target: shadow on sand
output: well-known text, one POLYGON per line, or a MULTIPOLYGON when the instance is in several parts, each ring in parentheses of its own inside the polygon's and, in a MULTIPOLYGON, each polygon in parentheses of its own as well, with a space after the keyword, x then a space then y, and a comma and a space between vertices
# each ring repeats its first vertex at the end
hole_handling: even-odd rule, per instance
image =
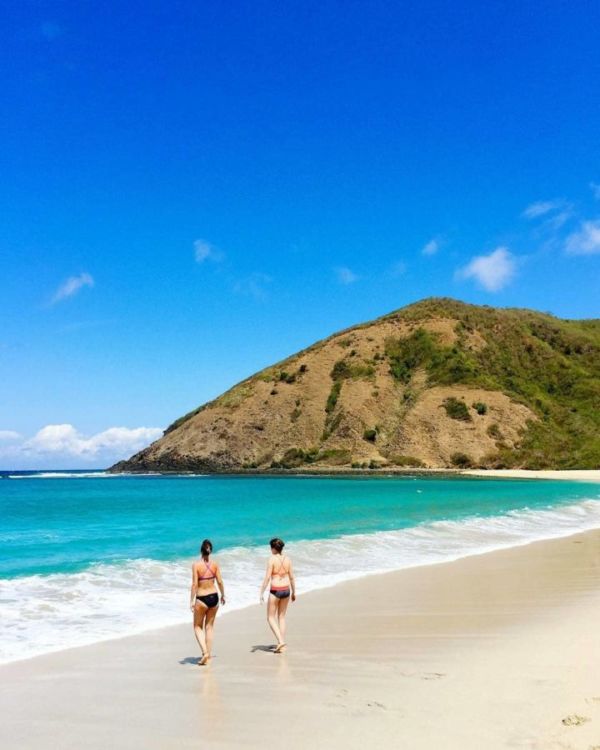
POLYGON ((274 652, 276 645, 254 645, 251 649, 251 653, 254 653, 258 651, 270 652, 274 652))
POLYGON ((193 665, 197 666, 200 658, 202 658, 199 656, 189 656, 179 660, 179 664, 182 665, 193 665))

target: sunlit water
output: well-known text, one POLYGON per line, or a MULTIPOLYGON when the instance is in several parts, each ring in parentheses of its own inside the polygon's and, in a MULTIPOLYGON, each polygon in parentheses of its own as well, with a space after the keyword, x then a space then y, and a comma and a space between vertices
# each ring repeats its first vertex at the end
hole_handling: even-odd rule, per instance
POLYGON ((100 473, 5 473, 0 481, 0 663, 189 620, 190 565, 203 537, 211 537, 227 584, 227 612, 256 603, 268 550, 268 540, 275 535, 283 537, 295 564, 299 592, 330 586, 340 581, 413 566, 442 562, 473 554, 600 527, 600 485, 569 482, 407 477, 339 478, 309 477, 113 476, 100 473))

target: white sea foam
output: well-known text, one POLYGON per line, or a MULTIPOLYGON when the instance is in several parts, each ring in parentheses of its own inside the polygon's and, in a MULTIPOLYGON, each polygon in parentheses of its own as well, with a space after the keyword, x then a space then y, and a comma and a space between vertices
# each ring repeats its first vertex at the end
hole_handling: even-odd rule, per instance
POLYGON ((117 474, 113 474, 103 471, 78 472, 57 471, 53 472, 40 472, 29 474, 9 474, 8 479, 44 479, 67 478, 110 478, 120 476, 117 474))
MULTIPOLYGON (((188 621, 191 615, 188 608, 190 561, 161 562, 149 559, 138 559, 115 565, 100 565, 81 573, 25 577, 0 580, 0 663, 7 662, 188 621)), ((520 510, 489 518, 473 516, 461 521, 441 521, 400 530, 291 543, 286 548, 294 560, 299 591, 304 592, 330 586, 342 581, 399 569, 444 562, 489 551, 523 545, 538 540, 563 537, 582 531, 600 527, 600 500, 589 499, 575 504, 539 510, 520 510)), ((232 548, 218 554, 227 586, 228 601, 223 613, 256 604, 265 561, 264 549, 232 548)))
MULTIPOLYGON (((59 479, 72 478, 78 479, 85 478, 100 478, 139 477, 149 477, 164 476, 159 472, 142 472, 130 473, 126 472, 118 473, 112 473, 105 471, 97 470, 99 471, 81 472, 56 471, 50 472, 38 472, 27 474, 9 474, 7 479, 17 479, 21 480, 28 479, 59 479)), ((209 476, 208 474, 186 474, 179 475, 175 474, 169 476, 179 478, 188 477, 195 478, 209 476)))

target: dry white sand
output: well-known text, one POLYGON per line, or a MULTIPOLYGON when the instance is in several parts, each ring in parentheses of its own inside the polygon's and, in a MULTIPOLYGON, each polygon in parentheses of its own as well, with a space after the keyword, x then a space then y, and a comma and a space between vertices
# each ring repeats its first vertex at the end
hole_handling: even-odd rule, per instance
POLYGON ((0 747, 4 750, 50 749, 161 750, 192 748, 388 748, 464 750, 511 748, 589 750, 600 746, 600 531, 356 581, 300 597, 290 608, 289 653, 278 657, 266 649, 272 642, 259 606, 227 615, 218 621, 214 660, 208 668, 196 667, 198 652, 190 626, 180 626, 0 667, 0 747))
POLYGON ((464 474, 483 477, 504 478, 568 480, 572 481, 600 482, 600 469, 594 470, 538 470, 516 469, 470 469, 459 472, 464 474))

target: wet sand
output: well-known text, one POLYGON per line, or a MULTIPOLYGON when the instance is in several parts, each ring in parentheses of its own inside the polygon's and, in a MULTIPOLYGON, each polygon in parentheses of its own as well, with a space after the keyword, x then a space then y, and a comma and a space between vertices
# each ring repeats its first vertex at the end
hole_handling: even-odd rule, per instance
POLYGON ((41 657, 0 667, 0 747, 7 750, 86 748, 90 750, 270 747, 274 739, 285 748, 392 748, 461 750, 502 748, 585 749, 600 747, 600 530, 558 540, 547 541, 452 562, 361 579, 299 597, 289 612, 289 651, 281 656, 273 655, 263 610, 257 606, 218 619, 213 662, 206 668, 197 667, 198 650, 190 626, 179 626, 41 657))

